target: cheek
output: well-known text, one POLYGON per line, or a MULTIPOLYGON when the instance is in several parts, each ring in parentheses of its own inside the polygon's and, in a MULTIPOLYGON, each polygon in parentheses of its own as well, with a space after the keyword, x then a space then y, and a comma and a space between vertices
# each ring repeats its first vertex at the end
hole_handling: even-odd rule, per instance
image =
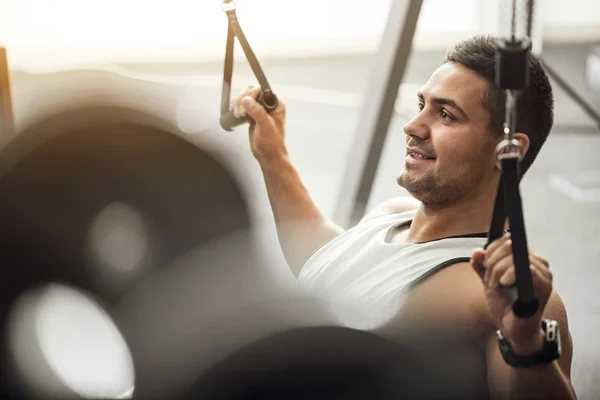
POLYGON ((432 142, 436 151, 438 164, 446 166, 453 166, 453 168, 473 168, 474 165, 484 166, 485 165, 493 166, 495 164, 494 151, 495 145, 490 141, 480 140, 476 142, 473 141, 474 132, 450 132, 446 135, 440 135, 432 142))
POLYGON ((439 164, 450 165, 459 165, 463 163, 465 159, 473 155, 469 145, 464 141, 450 135, 445 135, 444 137, 440 137, 437 141, 433 141, 434 149, 436 150, 437 160, 439 164))

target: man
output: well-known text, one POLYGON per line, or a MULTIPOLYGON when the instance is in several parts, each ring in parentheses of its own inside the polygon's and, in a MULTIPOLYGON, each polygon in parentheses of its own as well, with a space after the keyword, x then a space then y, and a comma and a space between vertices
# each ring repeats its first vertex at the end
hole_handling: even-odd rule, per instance
MULTIPOLYGON (((355 227, 345 232, 324 215, 315 205, 292 163, 285 145, 285 107, 283 103, 270 115, 254 100, 261 88, 249 88, 232 102, 236 115, 249 114, 254 121, 249 130, 251 148, 262 169, 282 248, 291 268, 299 275, 299 281, 307 290, 332 293, 332 298, 368 303, 383 307, 397 307, 396 319, 402 320, 402 327, 415 327, 414 337, 434 339, 425 343, 432 346, 437 334, 445 338, 444 346, 451 347, 451 338, 461 338, 471 355, 446 367, 450 369, 477 371, 463 374, 452 371, 459 385, 472 385, 471 397, 501 399, 518 398, 563 399, 576 398, 570 379, 572 345, 565 308, 559 296, 552 288, 552 275, 547 261, 530 250, 531 271, 536 295, 540 301, 539 313, 526 319, 516 318, 501 289, 515 283, 510 234, 506 235, 484 248, 502 167, 494 154, 497 143, 503 139, 504 95, 494 85, 494 42, 492 37, 476 37, 456 45, 418 94, 418 114, 406 126, 406 162, 398 181, 415 199, 394 198, 375 208, 355 227), (560 328, 560 356, 545 348, 549 342, 546 332, 555 320, 560 328), (523 356, 526 366, 505 359, 500 349, 499 331, 510 346, 508 356, 523 356), (545 353, 546 360, 533 360, 536 353, 545 353), (477 394, 476 386, 484 384, 484 393, 477 394), (401 303, 397 293, 407 293, 401 303)), ((553 97, 550 83, 538 60, 531 55, 531 85, 520 98, 516 138, 523 145, 524 155, 520 165, 522 175, 531 166, 547 137, 553 124, 553 97)))

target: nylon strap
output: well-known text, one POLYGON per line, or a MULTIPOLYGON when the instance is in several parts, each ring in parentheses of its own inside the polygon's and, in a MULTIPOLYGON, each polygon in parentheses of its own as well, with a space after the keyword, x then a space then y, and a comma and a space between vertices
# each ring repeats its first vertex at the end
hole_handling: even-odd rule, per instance
POLYGON ((259 62, 246 37, 238 21, 235 11, 227 11, 228 23, 228 29, 226 45, 226 50, 224 68, 224 75, 223 79, 224 83, 222 97, 222 104, 221 109, 225 111, 229 110, 230 96, 232 81, 234 57, 234 39, 237 38, 244 52, 250 66, 264 93, 271 92, 271 87, 261 67, 259 62))
POLYGON ((222 92, 221 111, 222 115, 229 112, 232 81, 233 69, 234 45, 234 41, 235 37, 233 32, 231 28, 231 24, 228 24, 224 69, 222 92))

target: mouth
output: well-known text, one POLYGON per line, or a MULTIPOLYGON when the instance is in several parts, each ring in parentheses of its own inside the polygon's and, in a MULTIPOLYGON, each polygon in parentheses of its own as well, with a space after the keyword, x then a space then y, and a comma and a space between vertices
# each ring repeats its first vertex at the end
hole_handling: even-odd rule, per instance
POLYGON ((421 154, 414 152, 408 152, 407 155, 408 158, 419 160, 434 160, 434 158, 425 156, 421 154))

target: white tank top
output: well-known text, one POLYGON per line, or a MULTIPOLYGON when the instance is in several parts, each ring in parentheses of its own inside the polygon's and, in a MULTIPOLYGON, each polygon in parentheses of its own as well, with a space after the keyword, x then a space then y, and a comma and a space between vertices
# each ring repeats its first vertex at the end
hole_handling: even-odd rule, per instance
MULTIPOLYGON (((398 312, 403 296, 407 290, 443 268, 461 262, 469 261, 473 250, 486 244, 487 237, 486 233, 450 237, 421 243, 391 243, 391 238, 398 227, 409 226, 417 211, 381 215, 362 222, 327 243, 311 255, 301 270, 298 281, 299 287, 303 290, 337 304, 343 308, 352 307, 353 311, 368 317, 372 322, 363 321, 358 323, 364 329, 380 324, 398 312)), ((356 326, 357 321, 346 321, 356 326)))

